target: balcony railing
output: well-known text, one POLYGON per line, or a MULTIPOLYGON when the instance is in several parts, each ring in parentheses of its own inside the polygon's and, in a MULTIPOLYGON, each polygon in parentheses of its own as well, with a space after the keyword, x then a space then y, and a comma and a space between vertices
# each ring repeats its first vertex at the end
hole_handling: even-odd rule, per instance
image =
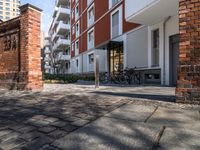
POLYGON ((45 69, 51 69, 51 66, 46 64, 44 66, 45 69))
POLYGON ((54 51, 57 50, 62 50, 68 46, 70 45, 70 40, 62 37, 60 37, 54 45, 53 47, 54 51))
POLYGON ((64 21, 59 21, 59 23, 56 30, 57 34, 60 30, 66 30, 64 31, 68 30, 69 32, 70 28, 70 24, 68 23, 69 24, 62 22, 64 21))
POLYGON ((44 51, 45 54, 47 54, 51 53, 50 49, 46 47, 44 51))
POLYGON ((56 62, 58 63, 62 61, 69 61, 70 59, 70 55, 66 54, 63 54, 63 52, 59 52, 61 53, 58 53, 57 57, 55 59, 56 62))

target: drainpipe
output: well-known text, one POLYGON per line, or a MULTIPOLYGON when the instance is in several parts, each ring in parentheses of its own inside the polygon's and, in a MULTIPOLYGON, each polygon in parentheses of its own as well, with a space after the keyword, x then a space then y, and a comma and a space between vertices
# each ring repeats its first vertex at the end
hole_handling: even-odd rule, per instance
POLYGON ((165 62, 166 58, 165 60, 166 45, 166 41, 165 43, 166 37, 165 39, 166 33, 166 23, 170 20, 171 16, 169 16, 164 20, 163 27, 163 85, 167 84, 166 83, 166 67, 165 62))

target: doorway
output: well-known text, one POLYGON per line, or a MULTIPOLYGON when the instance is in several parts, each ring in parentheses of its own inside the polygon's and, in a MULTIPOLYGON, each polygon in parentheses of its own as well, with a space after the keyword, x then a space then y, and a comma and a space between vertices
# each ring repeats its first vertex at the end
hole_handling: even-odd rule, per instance
POLYGON ((170 37, 170 56, 169 54, 170 58, 170 82, 171 86, 175 86, 177 85, 178 75, 178 69, 177 71, 179 64, 179 35, 177 34, 178 35, 174 35, 170 37))
POLYGON ((108 55, 109 69, 109 73, 114 73, 123 71, 124 63, 124 59, 123 46, 123 42, 110 42, 108 48, 108 55))

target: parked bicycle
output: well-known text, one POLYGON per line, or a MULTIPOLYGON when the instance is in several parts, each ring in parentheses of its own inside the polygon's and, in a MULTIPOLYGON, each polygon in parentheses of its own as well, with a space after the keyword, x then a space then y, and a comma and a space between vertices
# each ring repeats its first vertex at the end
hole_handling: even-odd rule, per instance
POLYGON ((132 68, 128 68, 128 66, 125 70, 116 72, 113 72, 109 74, 110 73, 105 73, 102 77, 101 75, 101 80, 103 83, 107 83, 122 84, 129 84, 127 85, 136 84, 141 84, 141 76, 140 72, 136 70, 136 67, 132 68))

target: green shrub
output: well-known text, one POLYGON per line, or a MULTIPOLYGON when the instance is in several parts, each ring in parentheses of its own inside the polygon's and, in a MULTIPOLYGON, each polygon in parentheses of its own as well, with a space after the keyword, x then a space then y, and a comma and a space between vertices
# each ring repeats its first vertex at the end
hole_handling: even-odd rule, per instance
POLYGON ((43 76, 43 80, 46 81, 50 81, 48 80, 53 81, 58 81, 66 83, 75 83, 79 80, 90 81, 94 81, 95 79, 94 75, 84 75, 80 74, 82 75, 68 74, 50 74, 44 73, 43 76))

